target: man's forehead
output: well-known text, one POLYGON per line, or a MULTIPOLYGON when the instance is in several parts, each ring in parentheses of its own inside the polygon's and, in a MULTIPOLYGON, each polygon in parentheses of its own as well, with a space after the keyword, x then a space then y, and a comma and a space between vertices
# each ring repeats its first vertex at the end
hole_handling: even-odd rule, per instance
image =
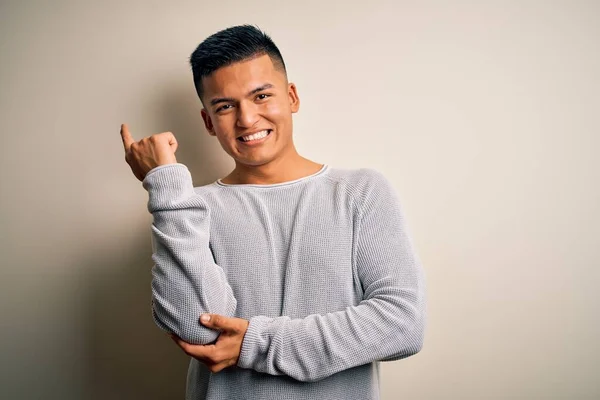
POLYGON ((208 76, 203 78, 203 86, 205 94, 208 100, 214 96, 235 96, 244 95, 259 87, 269 84, 276 86, 282 84, 282 80, 283 74, 275 68, 269 56, 263 55, 252 59, 234 63, 228 66, 220 68, 208 76))

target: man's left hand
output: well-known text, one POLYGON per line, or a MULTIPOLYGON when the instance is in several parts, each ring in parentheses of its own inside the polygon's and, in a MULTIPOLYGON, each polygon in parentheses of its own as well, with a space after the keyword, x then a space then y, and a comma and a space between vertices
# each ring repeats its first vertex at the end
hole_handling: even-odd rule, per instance
POLYGON ((170 335, 175 342, 186 354, 197 359, 207 365, 210 371, 214 373, 218 372, 228 367, 236 365, 238 361, 244 336, 249 325, 249 321, 241 318, 232 318, 214 314, 203 314, 200 319, 201 323, 208 328, 220 331, 220 334, 214 344, 204 345, 196 345, 185 342, 175 335, 170 335))

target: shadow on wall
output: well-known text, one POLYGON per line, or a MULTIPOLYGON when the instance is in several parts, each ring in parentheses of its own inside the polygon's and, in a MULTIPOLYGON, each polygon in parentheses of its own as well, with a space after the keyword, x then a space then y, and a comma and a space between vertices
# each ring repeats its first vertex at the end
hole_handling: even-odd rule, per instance
MULTIPOLYGON (((121 399, 136 400, 184 398, 185 384, 189 358, 154 324, 151 314, 151 270, 153 263, 151 256, 151 216, 147 226, 133 227, 137 232, 135 245, 129 248, 111 249, 98 249, 97 255, 88 260, 87 267, 95 274, 87 280, 88 290, 86 347, 88 364, 86 388, 88 399, 121 399)), ((201 105, 194 92, 191 80, 185 83, 165 85, 155 109, 160 111, 157 132, 168 130, 174 132, 179 144, 177 159, 188 166, 194 178, 195 185, 205 184, 225 175, 231 170, 232 163, 215 138, 206 134, 200 113, 201 105)), ((147 204, 143 203, 139 206, 146 210, 147 204)))
POLYGON ((150 306, 151 297, 150 290, 152 260, 149 229, 139 231, 139 245, 129 249, 122 249, 121 253, 114 251, 99 252, 98 257, 90 261, 88 267, 97 273, 89 282, 87 312, 87 356, 88 366, 86 388, 91 393, 86 393, 86 399, 163 399, 184 398, 185 380, 188 358, 152 321, 150 306))

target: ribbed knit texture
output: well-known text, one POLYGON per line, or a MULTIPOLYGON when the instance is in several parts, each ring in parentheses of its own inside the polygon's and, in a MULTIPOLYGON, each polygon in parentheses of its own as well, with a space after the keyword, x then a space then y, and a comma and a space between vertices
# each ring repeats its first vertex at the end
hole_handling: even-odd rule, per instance
POLYGON ((208 185, 194 188, 189 170, 183 163, 159 166, 150 171, 142 183, 149 194, 148 209, 153 215, 152 236, 154 266, 152 270, 153 317, 157 325, 191 343, 205 344, 215 340, 219 334, 199 324, 200 313, 214 313, 248 319, 250 323, 243 342, 238 365, 213 374, 199 361, 191 359, 187 381, 187 399, 293 399, 362 400, 379 398, 379 361, 401 359, 417 353, 422 346, 426 322, 425 275, 407 230, 399 198, 389 181, 380 173, 372 169, 347 170, 325 166, 317 173, 293 181, 268 185, 226 185, 218 181, 208 185))

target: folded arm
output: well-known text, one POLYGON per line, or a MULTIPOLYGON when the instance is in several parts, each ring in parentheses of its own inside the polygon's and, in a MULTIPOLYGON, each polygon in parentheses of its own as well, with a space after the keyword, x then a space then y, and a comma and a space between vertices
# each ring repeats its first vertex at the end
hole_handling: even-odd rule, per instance
POLYGON ((251 318, 242 346, 238 366, 274 375, 286 375, 301 381, 317 381, 340 371, 372 362, 401 359, 418 353, 422 346, 425 327, 425 276, 406 229, 404 217, 396 194, 386 179, 375 171, 371 186, 362 195, 357 220, 357 232, 355 236, 354 257, 364 292, 363 300, 358 305, 323 315, 314 314, 304 318, 294 319, 285 316, 274 318, 259 316, 251 318))
POLYGON ((154 265, 152 269, 152 292, 153 316, 156 324, 162 329, 178 336, 186 342, 194 344, 206 344, 214 341, 218 335, 217 331, 206 328, 199 323, 199 318, 202 313, 213 313, 229 316, 234 316, 237 303, 223 269, 215 263, 209 244, 210 211, 203 199, 195 193, 191 176, 185 164, 176 163, 156 167, 147 174, 142 183, 149 194, 148 209, 153 216, 152 231, 152 241, 154 265))

